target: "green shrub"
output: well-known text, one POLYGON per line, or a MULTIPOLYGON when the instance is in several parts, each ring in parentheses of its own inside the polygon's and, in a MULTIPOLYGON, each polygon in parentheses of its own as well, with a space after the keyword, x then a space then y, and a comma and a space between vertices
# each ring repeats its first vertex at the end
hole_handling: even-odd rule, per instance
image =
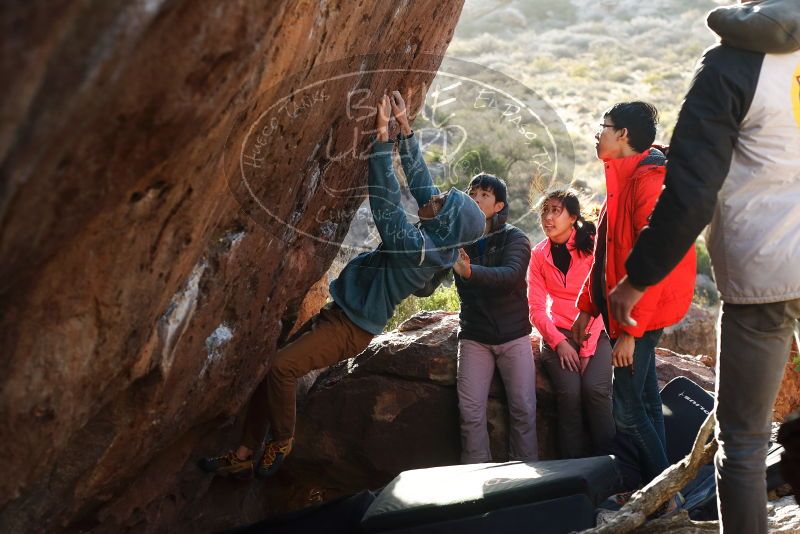
POLYGON ((697 274, 704 274, 713 279, 710 257, 704 240, 698 239, 695 244, 697 260, 697 274))
POLYGON ((440 285, 431 296, 422 298, 413 296, 406 299, 398 305, 393 316, 385 327, 384 331, 390 331, 396 329, 400 324, 420 311, 432 311, 436 310, 453 311, 460 311, 460 302, 454 282, 449 285, 440 285))
POLYGON ((457 170, 460 181, 458 185, 462 190, 466 187, 470 179, 475 175, 481 172, 492 174, 499 177, 506 178, 506 173, 508 169, 508 163, 504 157, 494 154, 488 146, 482 144, 476 147, 468 148, 457 162, 457 170))

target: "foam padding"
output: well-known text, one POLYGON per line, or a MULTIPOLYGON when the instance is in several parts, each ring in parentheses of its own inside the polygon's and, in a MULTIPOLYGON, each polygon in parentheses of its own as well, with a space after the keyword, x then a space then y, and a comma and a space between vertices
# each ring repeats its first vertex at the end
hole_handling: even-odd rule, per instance
POLYGON ((477 516, 505 508, 524 505, 578 495, 585 495, 592 507, 619 489, 620 481, 612 456, 524 463, 518 462, 448 466, 408 471, 401 474, 382 490, 362 519, 362 527, 369 532, 383 531, 477 516))

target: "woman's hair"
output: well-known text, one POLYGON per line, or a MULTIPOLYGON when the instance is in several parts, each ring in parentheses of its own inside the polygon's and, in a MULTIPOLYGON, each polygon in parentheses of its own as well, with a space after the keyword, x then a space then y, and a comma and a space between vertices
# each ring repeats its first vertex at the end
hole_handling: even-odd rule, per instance
POLYGON ((640 101, 617 103, 603 114, 613 120, 615 130, 627 128, 629 143, 632 149, 639 153, 645 151, 653 144, 656 134, 656 126, 659 120, 657 109, 651 104, 640 101))
POLYGON ((570 215, 575 216, 577 220, 573 224, 576 231, 575 240, 575 249, 584 254, 593 254, 594 240, 596 233, 596 227, 594 223, 587 221, 581 213, 580 201, 577 193, 571 189, 559 189, 548 194, 541 200, 540 207, 549 200, 559 200, 570 215))

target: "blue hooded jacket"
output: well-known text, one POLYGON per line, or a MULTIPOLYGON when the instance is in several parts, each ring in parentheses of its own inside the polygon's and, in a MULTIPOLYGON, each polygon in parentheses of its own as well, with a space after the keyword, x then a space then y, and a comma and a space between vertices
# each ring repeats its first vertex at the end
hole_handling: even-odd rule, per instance
MULTIPOLYGON (((486 219, 479 207, 467 194, 454 188, 449 191, 444 205, 435 218, 413 225, 409 223, 401 203, 400 186, 392 166, 393 142, 374 142, 369 160, 368 186, 371 212, 382 242, 376 250, 359 254, 348 263, 338 278, 330 283, 330 293, 333 299, 343 310, 351 321, 361 328, 376 335, 381 333, 400 302, 426 285, 437 272, 452 267, 458 256, 458 249, 475 241, 483 235, 486 219)), ((441 193, 434 185, 421 153, 416 135, 399 139, 401 163, 407 178, 410 191, 419 206, 426 204, 432 196, 441 193)))

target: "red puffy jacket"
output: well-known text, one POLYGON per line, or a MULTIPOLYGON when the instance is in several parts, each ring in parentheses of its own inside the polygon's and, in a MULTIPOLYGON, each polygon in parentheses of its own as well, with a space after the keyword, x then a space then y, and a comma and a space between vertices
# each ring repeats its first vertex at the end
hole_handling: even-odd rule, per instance
MULTIPOLYGON (((578 308, 596 317, 600 312, 596 299, 598 292, 594 285, 600 278, 597 271, 603 267, 599 264, 598 248, 604 238, 606 254, 599 254, 605 257, 605 287, 602 294, 605 298, 626 274, 625 262, 640 232, 648 223, 649 217, 662 190, 665 177, 665 158, 659 150, 651 149, 642 153, 627 157, 612 159, 604 162, 607 188, 607 198, 601 209, 598 231, 595 247, 595 261, 578 298, 578 308)), ((633 309, 631 315, 637 322, 637 326, 622 325, 611 316, 608 335, 615 340, 623 331, 635 337, 640 337, 647 331, 659 329, 677 323, 683 318, 691 303, 694 291, 696 272, 696 258, 693 246, 670 274, 659 283, 647 288, 642 298, 633 309)))

